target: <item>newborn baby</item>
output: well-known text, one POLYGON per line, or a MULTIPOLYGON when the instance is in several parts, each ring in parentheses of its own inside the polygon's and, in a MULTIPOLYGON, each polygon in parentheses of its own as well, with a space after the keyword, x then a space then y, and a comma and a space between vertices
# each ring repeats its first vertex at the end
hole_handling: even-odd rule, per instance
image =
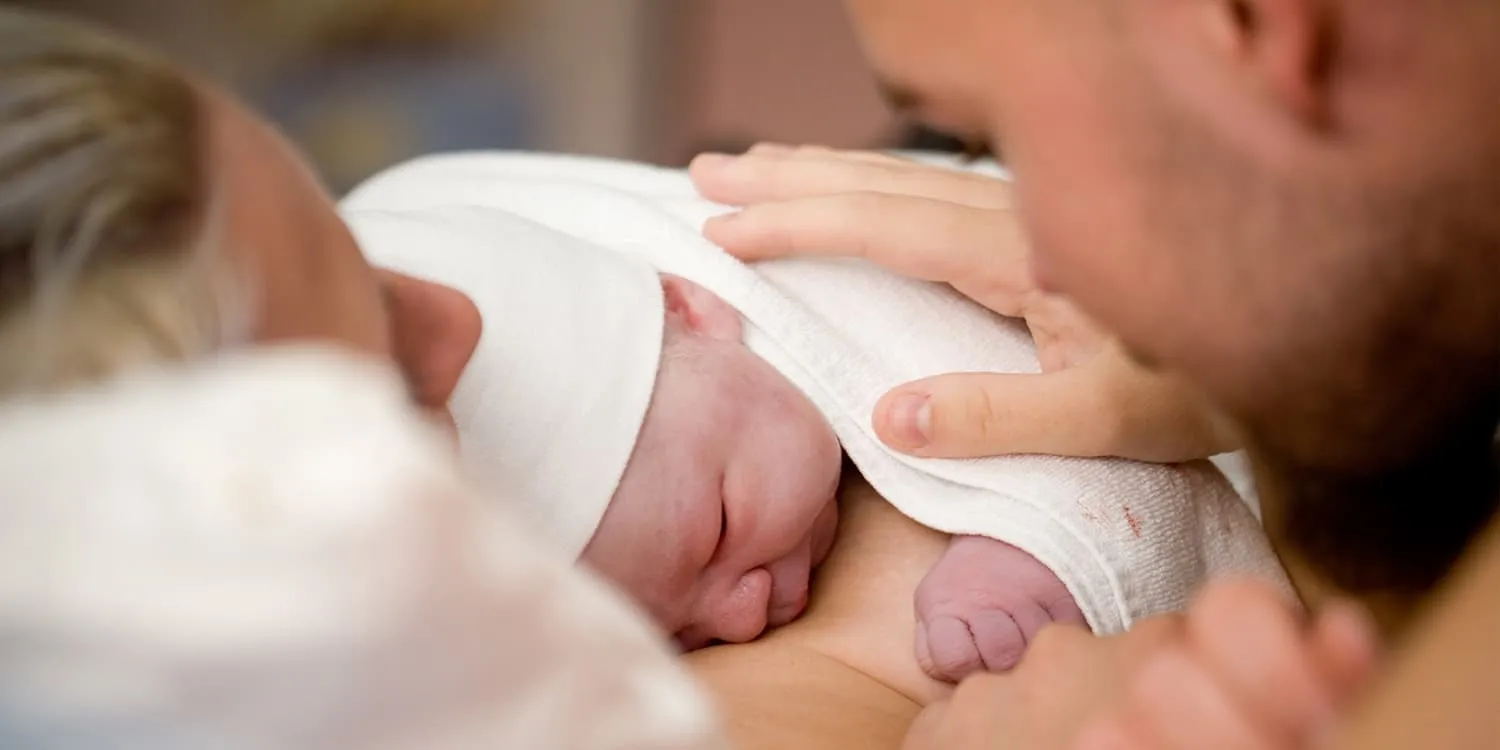
POLYGON ((543 539, 617 583, 689 650, 717 641, 744 641, 795 618, 806 605, 808 577, 833 542, 841 451, 891 505, 921 525, 953 536, 951 547, 921 583, 916 596, 916 652, 928 673, 953 680, 972 670, 1011 667, 1034 633, 1048 621, 1085 622, 1100 635, 1121 632, 1143 617, 1184 608, 1197 588, 1215 574, 1254 575, 1292 592, 1256 518, 1221 475, 1206 463, 1170 467, 1115 460, 1012 456, 970 461, 920 459, 894 453, 874 438, 868 419, 878 398, 896 384, 947 371, 1029 372, 1037 366, 1035 347, 1022 325, 1000 320, 949 288, 893 275, 865 264, 809 261, 746 266, 702 240, 701 221, 724 209, 700 200, 683 172, 572 157, 476 153, 431 156, 394 168, 361 186, 342 206, 350 226, 372 263, 461 290, 479 307, 485 331, 450 402, 467 471, 496 498, 518 505, 543 539))
MULTIPOLYGON (((826 556, 834 537, 841 451, 828 422, 798 388, 743 345, 740 314, 711 292, 679 277, 662 275, 665 315, 662 361, 651 405, 621 483, 582 559, 635 597, 688 650, 717 641, 744 642, 796 618, 806 606, 810 573, 826 556)), ((932 676, 955 680, 976 669, 1008 669, 1037 629, 1054 618, 1082 624, 1083 618, 1062 582, 1035 559, 1014 547, 982 537, 958 537, 919 588, 916 601, 918 659, 932 676)))
MULTIPOLYGON (((795 619, 806 607, 811 572, 827 554, 835 537, 842 452, 830 424, 801 390, 744 345, 741 315, 708 289, 676 276, 660 274, 641 260, 591 245, 503 212, 461 205, 401 212, 355 211, 346 207, 346 217, 366 253, 377 264, 460 289, 471 297, 484 315, 484 335, 451 403, 467 464, 499 497, 517 502, 556 543, 629 594, 685 650, 720 642, 745 642, 795 619)), ((976 669, 1005 669, 1014 664, 1030 636, 1048 620, 1084 621, 1064 584, 1032 557, 1006 544, 979 537, 958 537, 917 593, 917 659, 936 677, 955 680, 976 669)))

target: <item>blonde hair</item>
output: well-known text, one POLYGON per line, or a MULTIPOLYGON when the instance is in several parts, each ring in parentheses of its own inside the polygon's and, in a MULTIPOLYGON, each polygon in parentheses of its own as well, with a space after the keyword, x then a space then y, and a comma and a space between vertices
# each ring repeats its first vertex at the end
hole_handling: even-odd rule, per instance
POLYGON ((217 347, 222 330, 222 265, 207 240, 210 193, 205 154, 206 127, 200 98, 192 83, 167 62, 98 30, 45 15, 0 8, 0 396, 99 379, 140 363, 187 358, 217 347))

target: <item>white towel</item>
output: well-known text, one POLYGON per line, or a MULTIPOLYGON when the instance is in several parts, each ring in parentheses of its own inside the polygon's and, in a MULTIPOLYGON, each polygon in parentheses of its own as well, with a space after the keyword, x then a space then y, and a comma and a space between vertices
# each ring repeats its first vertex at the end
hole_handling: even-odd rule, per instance
POLYGON ((0 402, 0 726, 0 746, 60 750, 231 750, 563 748, 719 748, 710 707, 642 618, 561 556, 543 553, 529 527, 476 496, 461 482, 449 444, 412 412, 401 380, 384 368, 330 352, 297 348, 256 350, 196 366, 139 374, 93 389, 36 400, 0 402))
POLYGON ((1228 572, 1255 574, 1290 591, 1290 586, 1254 516, 1222 475, 1206 462, 1172 468, 1125 461, 1022 456, 959 461, 911 458, 888 449, 875 437, 869 420, 876 402, 889 388, 912 379, 950 371, 1035 372, 1035 350, 1022 324, 1002 321, 944 286, 914 281, 854 262, 794 261, 747 267, 702 239, 699 231, 705 218, 729 210, 697 198, 684 172, 588 158, 495 153, 431 156, 391 169, 355 191, 344 205, 358 210, 466 205, 512 212, 588 241, 646 258, 660 270, 686 277, 716 292, 745 316, 747 344, 800 387, 828 417, 851 459, 879 492, 910 518, 941 532, 989 536, 1019 546, 1055 571, 1068 587, 1096 632, 1117 632, 1148 615, 1182 608, 1207 577, 1228 572))

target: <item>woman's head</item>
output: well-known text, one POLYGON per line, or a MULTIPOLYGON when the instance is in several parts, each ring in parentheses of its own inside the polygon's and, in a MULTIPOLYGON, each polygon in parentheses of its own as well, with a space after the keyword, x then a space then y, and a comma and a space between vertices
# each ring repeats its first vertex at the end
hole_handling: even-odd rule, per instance
POLYGON ((372 271, 334 210, 334 203, 297 154, 274 131, 226 96, 193 80, 163 60, 105 33, 46 16, 0 9, 0 395, 42 390, 103 378, 138 365, 206 356, 223 347, 296 340, 324 340, 400 362, 424 406, 440 410, 478 336, 478 315, 460 294, 417 281, 372 271))

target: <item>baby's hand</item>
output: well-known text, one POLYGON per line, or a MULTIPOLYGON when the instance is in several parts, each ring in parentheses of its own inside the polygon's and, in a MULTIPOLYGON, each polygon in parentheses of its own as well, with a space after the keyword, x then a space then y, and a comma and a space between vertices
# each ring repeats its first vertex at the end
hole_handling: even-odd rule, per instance
POLYGON ((985 537, 955 536, 945 554, 931 569, 916 590, 916 656, 924 671, 935 679, 956 682, 976 671, 1005 671, 1014 666, 1037 631, 1048 622, 1085 624, 1084 617, 1062 581, 1032 556, 1012 546, 985 537))

